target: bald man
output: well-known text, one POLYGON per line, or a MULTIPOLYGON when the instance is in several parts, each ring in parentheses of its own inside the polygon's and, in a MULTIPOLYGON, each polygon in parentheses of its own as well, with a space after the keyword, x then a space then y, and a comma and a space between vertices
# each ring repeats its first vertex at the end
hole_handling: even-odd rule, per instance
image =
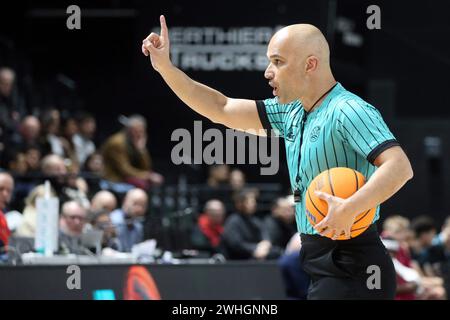
POLYGON ((264 75, 273 89, 274 98, 259 101, 230 98, 215 90, 193 80, 172 64, 169 55, 170 44, 169 35, 164 16, 160 16, 161 35, 153 33, 143 40, 142 50, 145 55, 149 56, 153 67, 181 100, 194 110, 213 121, 235 129, 269 135, 273 129, 285 142, 291 186, 296 199, 296 223, 302 238, 302 264, 312 279, 308 299, 392 299, 395 294, 395 272, 389 256, 381 242, 374 224, 358 237, 350 240, 350 231, 356 215, 377 206, 377 213, 373 222, 379 219, 379 205, 397 192, 414 175, 409 160, 375 108, 356 95, 348 91, 334 79, 330 66, 328 43, 320 30, 311 25, 303 24, 290 25, 278 31, 270 40, 267 52, 269 63, 264 75), (328 203, 328 214, 321 222, 313 227, 306 218, 305 191, 313 178, 323 171, 335 167, 348 167, 360 171, 370 180, 347 200, 327 194, 318 192, 318 196, 328 203), (374 270, 374 264, 378 273, 375 283, 368 270, 374 270), (345 235, 348 240, 335 240, 341 235, 345 235))
POLYGON ((91 210, 95 212, 102 211, 100 210, 105 210, 109 213, 116 209, 117 207, 117 200, 113 193, 109 191, 105 190, 101 190, 94 195, 91 201, 91 210))
POLYGON ((143 189, 135 188, 128 191, 122 203, 122 208, 114 210, 110 214, 111 221, 116 226, 118 238, 120 245, 119 250, 123 252, 131 252, 133 245, 138 244, 144 240, 143 222, 148 206, 148 198, 147 194, 143 189))

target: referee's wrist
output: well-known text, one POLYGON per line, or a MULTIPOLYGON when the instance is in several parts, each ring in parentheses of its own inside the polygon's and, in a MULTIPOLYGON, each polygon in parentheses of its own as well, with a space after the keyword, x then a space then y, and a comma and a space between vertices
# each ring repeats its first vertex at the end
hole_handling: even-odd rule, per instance
POLYGON ((355 205, 355 203, 351 197, 350 198, 344 199, 343 204, 344 207, 343 210, 346 215, 350 215, 356 217, 359 213, 360 211, 362 212, 363 210, 359 210, 355 205))

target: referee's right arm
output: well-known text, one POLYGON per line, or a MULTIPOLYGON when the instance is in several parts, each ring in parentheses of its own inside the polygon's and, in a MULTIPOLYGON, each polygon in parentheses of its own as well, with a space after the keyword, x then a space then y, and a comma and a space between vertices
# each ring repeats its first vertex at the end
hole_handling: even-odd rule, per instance
POLYGON ((192 109, 202 115, 214 122, 219 123, 231 128, 245 131, 250 130, 254 130, 258 134, 265 135, 262 124, 259 117, 255 100, 237 99, 227 97, 218 91, 191 79, 183 72, 174 66, 170 60, 170 45, 168 31, 164 16, 160 16, 161 31, 161 35, 152 33, 143 41, 142 50, 145 55, 150 55, 152 65, 155 70, 159 72, 165 81, 180 99, 192 109))

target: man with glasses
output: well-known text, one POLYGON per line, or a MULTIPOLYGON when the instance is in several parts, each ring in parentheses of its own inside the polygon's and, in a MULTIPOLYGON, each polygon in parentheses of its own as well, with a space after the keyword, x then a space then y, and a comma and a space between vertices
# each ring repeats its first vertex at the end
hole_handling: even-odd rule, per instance
POLYGON ((76 201, 68 201, 63 204, 61 212, 59 232, 59 239, 60 247, 63 252, 67 253, 82 254, 86 254, 86 249, 81 244, 81 236, 85 230, 86 221, 87 215, 86 209, 76 201))

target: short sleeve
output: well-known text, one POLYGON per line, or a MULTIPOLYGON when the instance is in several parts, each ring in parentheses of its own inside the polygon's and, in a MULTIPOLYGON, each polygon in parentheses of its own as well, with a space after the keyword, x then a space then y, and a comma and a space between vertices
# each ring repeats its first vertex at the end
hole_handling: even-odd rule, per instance
POLYGON ((338 134, 344 142, 349 144, 356 152, 368 160, 372 164, 381 153, 391 147, 400 145, 384 121, 378 110, 371 105, 363 101, 351 100, 346 100, 337 104, 336 113, 336 120, 335 124, 337 129, 338 134))
POLYGON ((270 130, 275 130, 279 136, 284 137, 284 131, 286 120, 291 109, 291 104, 279 104, 277 98, 271 98, 273 99, 258 100, 256 101, 258 113, 262 124, 264 129, 266 129, 269 136, 270 130))

